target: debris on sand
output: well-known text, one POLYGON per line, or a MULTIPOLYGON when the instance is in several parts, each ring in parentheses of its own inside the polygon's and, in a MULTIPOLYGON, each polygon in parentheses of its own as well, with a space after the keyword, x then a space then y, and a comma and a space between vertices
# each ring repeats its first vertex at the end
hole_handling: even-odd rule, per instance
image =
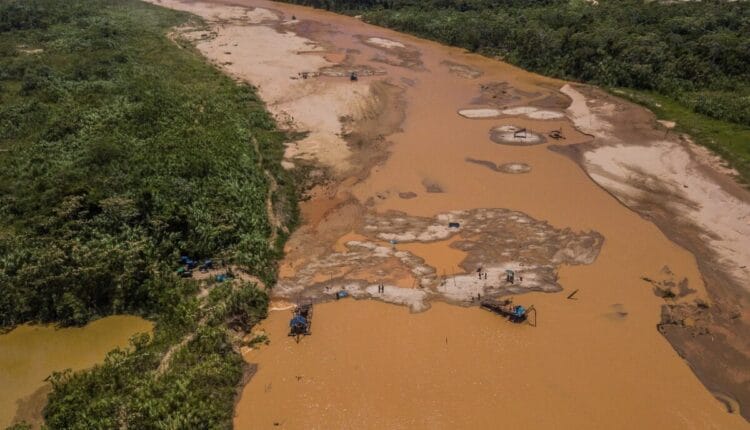
POLYGON ((434 181, 426 178, 422 181, 422 185, 424 186, 426 192, 429 193, 441 193, 445 192, 441 185, 434 181))
POLYGON ((524 128, 508 125, 497 127, 490 129, 490 138, 494 143, 519 146, 527 146, 541 144, 546 142, 546 138, 540 134, 532 132, 524 128))
POLYGON ((470 66, 445 60, 441 62, 441 64, 447 66, 451 74, 467 79, 475 79, 483 75, 483 71, 470 67, 470 66))
POLYGON ((506 107, 523 99, 528 99, 540 96, 542 94, 537 92, 531 93, 520 90, 512 86, 507 82, 493 82, 480 85, 480 96, 473 101, 472 103, 493 106, 506 107))
POLYGON ((679 282, 668 266, 664 266, 657 275, 651 277, 643 276, 641 279, 651 284, 655 295, 661 298, 667 299, 682 298, 695 293, 697 291, 688 287, 688 278, 682 278, 679 282))
POLYGON ((281 279, 273 291, 276 297, 327 300, 332 292, 343 290, 355 298, 371 298, 409 306, 414 312, 426 309, 431 298, 439 298, 461 304, 479 304, 473 300, 479 296, 489 298, 532 291, 552 292, 562 290, 556 279, 559 265, 591 264, 597 256, 604 238, 596 232, 573 232, 569 229, 559 230, 519 212, 503 209, 475 209, 442 213, 430 218, 413 216, 393 211, 382 214, 372 213, 365 215, 364 224, 356 233, 365 239, 346 241, 344 251, 330 251, 326 254, 306 261, 298 267, 294 276, 281 279), (460 265, 463 273, 439 277, 435 268, 430 266, 420 257, 408 251, 399 249, 399 244, 436 242, 457 237, 450 246, 465 252, 466 256, 460 265), (404 275, 413 278, 415 288, 403 288, 395 285, 404 275), (515 282, 507 282, 506 270, 512 270, 518 274, 515 282), (377 287, 380 283, 386 285, 385 292, 379 293, 377 287), (473 274, 477 267, 482 267, 480 276, 473 274), (458 222, 460 229, 449 227, 458 222))
POLYGON ((320 68, 318 73, 322 76, 333 77, 349 77, 355 74, 359 77, 364 77, 385 75, 386 71, 382 69, 378 69, 365 65, 353 65, 337 64, 337 65, 320 68))

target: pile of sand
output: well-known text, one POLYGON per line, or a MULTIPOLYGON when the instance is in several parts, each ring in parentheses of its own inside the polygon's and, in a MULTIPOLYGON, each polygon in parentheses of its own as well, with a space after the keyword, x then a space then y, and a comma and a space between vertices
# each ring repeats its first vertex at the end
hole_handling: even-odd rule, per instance
POLYGON ((513 174, 527 173, 531 171, 531 166, 525 163, 511 162, 513 163, 505 163, 498 166, 498 170, 504 173, 513 174))
POLYGON ((478 108, 476 109, 462 109, 458 111, 459 115, 463 116, 463 117, 472 119, 489 118, 495 118, 499 117, 503 114, 499 109, 489 108, 478 108))
POLYGON ((400 42, 382 38, 378 37, 369 37, 367 40, 368 43, 380 47, 388 49, 399 48, 405 48, 404 44, 400 42))

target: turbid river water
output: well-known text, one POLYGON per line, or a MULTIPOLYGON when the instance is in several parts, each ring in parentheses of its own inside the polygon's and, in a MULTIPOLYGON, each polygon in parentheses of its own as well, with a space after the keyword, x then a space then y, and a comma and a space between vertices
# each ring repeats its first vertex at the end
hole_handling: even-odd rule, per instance
POLYGON ((38 425, 41 411, 45 404, 51 385, 44 380, 53 372, 68 369, 78 370, 90 367, 103 360, 107 352, 118 347, 126 347, 130 337, 137 333, 151 331, 153 324, 141 318, 130 316, 112 316, 95 321, 81 328, 56 328, 52 326, 36 325, 23 325, 6 334, 0 336, 0 427, 4 428, 16 420, 24 420, 38 425))
MULTIPOLYGON (((665 302, 644 279, 682 286, 673 303, 710 303, 694 255, 669 240, 662 231, 598 186, 574 160, 550 149, 628 134, 570 103, 584 97, 574 87, 489 59, 322 11, 259 0, 208 2, 153 1, 197 14, 210 21, 210 31, 188 27, 179 29, 204 55, 228 73, 255 85, 281 125, 309 133, 288 147, 286 166, 311 165, 318 183, 302 206, 304 224, 289 240, 270 316, 261 326, 271 343, 245 352, 246 361, 258 364, 258 371, 244 389, 236 409, 236 428, 530 428, 747 428, 747 423, 714 398, 656 328, 665 302), (478 308, 473 296, 493 297, 525 292, 514 300, 538 309, 538 326, 514 325, 478 308), (316 305, 311 335, 296 343, 287 336, 290 304, 303 298, 329 302, 316 305), (510 267, 526 277, 520 284, 508 285, 502 275, 510 267), (332 293, 343 289, 354 297, 331 303, 332 293), (490 276, 481 280, 474 272, 479 267, 490 276), (348 79, 351 70, 359 71, 357 82, 348 79), (450 229, 447 222, 459 222, 459 229, 450 229), (565 137, 555 140, 555 129, 565 137)), ((630 129, 652 128, 639 113, 631 117, 630 129)), ((619 115, 615 104, 607 113, 619 115)))

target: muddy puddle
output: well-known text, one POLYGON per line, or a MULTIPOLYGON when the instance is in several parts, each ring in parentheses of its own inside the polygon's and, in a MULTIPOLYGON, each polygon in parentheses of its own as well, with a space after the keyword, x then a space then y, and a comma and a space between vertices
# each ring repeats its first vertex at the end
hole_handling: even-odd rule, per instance
POLYGON ((355 19, 315 10, 259 0, 205 3, 164 0, 155 3, 196 13, 212 21, 215 35, 196 44, 201 53, 231 75, 254 83, 281 125, 307 133, 302 140, 288 144, 285 167, 308 166, 315 184, 302 206, 303 224, 288 241, 270 317, 262 324, 271 342, 245 354, 246 361, 258 364, 258 372, 244 389, 237 407, 236 428, 496 428, 507 424, 538 428, 582 426, 586 428, 743 428, 746 422, 715 399, 657 329, 666 298, 655 294, 653 282, 666 267, 683 288, 672 304, 711 303, 694 255, 673 242, 657 226, 630 209, 591 179, 575 160, 550 149, 590 144, 597 134, 618 133, 615 129, 590 131, 568 108, 576 99, 560 90, 566 83, 541 77, 493 60, 362 23, 355 19), (475 297, 508 297, 539 310, 538 327, 515 326, 479 308, 475 297), (303 299, 316 301, 312 333, 298 344, 286 336, 291 304, 303 299), (509 284, 504 277, 506 268, 518 271, 519 281, 509 284), (233 19, 227 4, 248 7, 233 19), (335 293, 344 289, 350 297, 334 302, 335 293), (378 71, 352 77, 348 71, 378 71))
POLYGON ((118 347, 126 347, 131 336, 137 333, 152 331, 152 323, 134 316, 112 316, 95 321, 81 328, 58 328, 42 325, 22 325, 6 334, 0 335, 0 392, 0 427, 4 428, 14 422, 25 420, 38 428, 41 423, 41 413, 52 386, 44 380, 53 372, 67 369, 80 370, 90 367, 104 359, 106 353, 118 347))

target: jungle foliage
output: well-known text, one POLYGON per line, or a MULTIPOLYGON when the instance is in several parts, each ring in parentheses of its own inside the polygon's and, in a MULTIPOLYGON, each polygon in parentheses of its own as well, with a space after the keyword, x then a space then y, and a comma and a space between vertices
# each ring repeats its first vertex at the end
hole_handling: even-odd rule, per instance
POLYGON ((280 247, 267 245, 272 228, 264 206, 270 183, 263 170, 271 171, 285 191, 292 185, 279 166, 283 137, 252 88, 237 84, 203 61, 190 47, 179 47, 165 36, 170 27, 185 22, 189 16, 132 1, 78 0, 61 2, 52 0, 0 1, 0 202, 0 326, 6 327, 32 320, 80 325, 95 317, 115 313, 158 314, 172 299, 170 291, 183 289, 179 280, 169 276, 179 255, 187 254, 195 258, 220 257, 237 263, 271 283, 280 247))
POLYGON ((178 24, 204 25, 194 17, 132 0, 0 0, 0 329, 31 321, 76 325, 113 313, 135 313, 156 321, 155 332, 134 337, 129 348, 110 352, 104 363, 84 372, 60 372, 51 377, 53 389, 44 413, 47 427, 65 429, 118 428, 231 428, 233 403, 243 372, 249 371, 238 354, 239 336, 266 315, 267 293, 245 282, 212 282, 207 297, 197 296, 201 283, 175 275, 179 256, 221 259, 252 273, 271 285, 285 236, 281 231, 277 243, 269 243, 273 227, 265 208, 273 177, 278 186, 271 199, 286 215, 283 221, 290 228, 296 221, 296 193, 293 180, 280 166, 285 139, 252 87, 236 83, 211 66, 188 44, 167 35, 178 24))
POLYGON ((253 325, 266 316, 268 300, 267 295, 250 284, 235 285, 224 283, 212 287, 206 306, 199 306, 197 301, 184 301, 169 313, 151 338, 145 334, 132 338, 130 349, 110 352, 104 363, 84 372, 62 372, 53 374, 51 380, 53 387, 45 413, 46 425, 54 429, 130 428, 139 429, 176 429, 231 428, 237 389, 243 373, 252 370, 245 366, 239 354, 234 351, 237 343, 228 334, 225 323, 231 320, 243 320, 253 325), (163 372, 157 371, 166 351, 188 333, 194 336, 183 348, 177 349, 163 372))

